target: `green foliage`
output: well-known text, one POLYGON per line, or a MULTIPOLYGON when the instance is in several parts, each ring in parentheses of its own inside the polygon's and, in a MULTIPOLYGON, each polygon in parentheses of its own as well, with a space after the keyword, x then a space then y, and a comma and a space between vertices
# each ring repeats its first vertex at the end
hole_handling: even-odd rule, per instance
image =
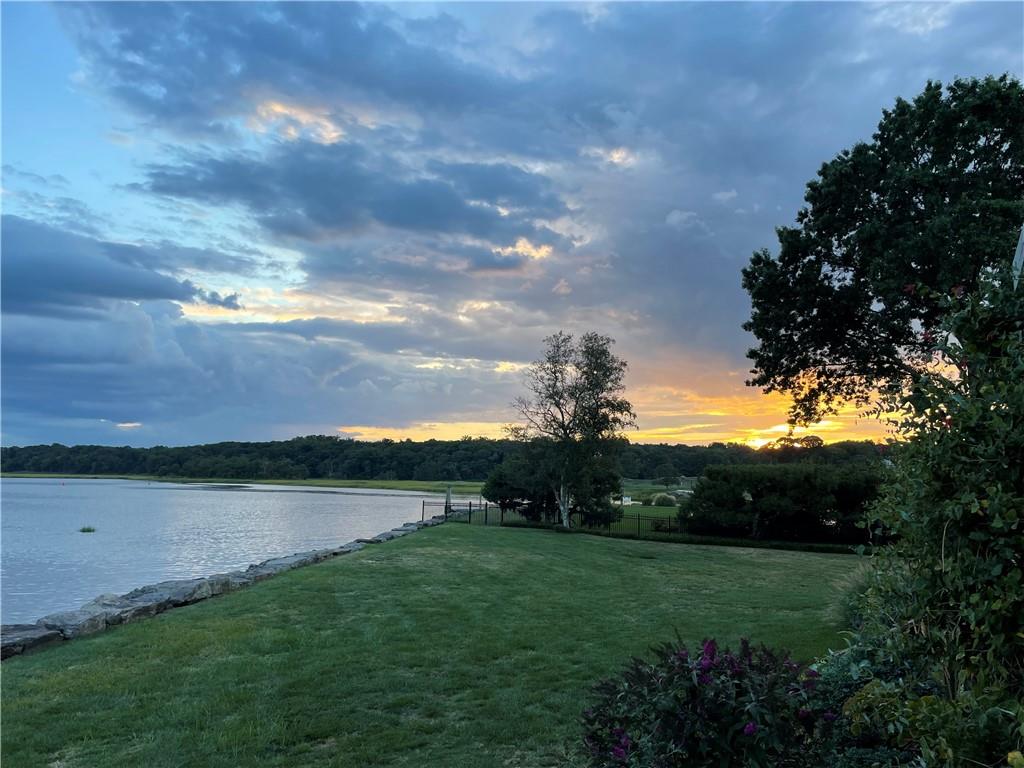
POLYGON ((677 505, 677 501, 676 497, 669 494, 659 493, 650 498, 650 506, 663 507, 674 507, 677 505))
POLYGON ((960 373, 937 369, 918 377, 913 388, 891 407, 900 415, 899 429, 909 439, 898 448, 895 473, 875 510, 876 523, 894 540, 885 555, 876 589, 889 618, 874 628, 880 638, 891 640, 902 655, 939 664, 944 687, 950 693, 1014 681, 1024 695, 1024 571, 1021 560, 1024 543, 1024 287, 1015 291, 1008 276, 986 283, 977 295, 946 299, 950 311, 935 349, 960 373))
POLYGON ((481 490, 481 495, 487 500, 497 504, 504 511, 516 510, 530 521, 553 520, 558 511, 550 480, 537 470, 527 461, 523 451, 518 451, 511 454, 490 473, 481 490))
POLYGON ((823 764, 819 746, 832 727, 833 713, 815 709, 814 692, 817 673, 763 646, 753 649, 745 639, 737 653, 719 651, 714 640, 704 640, 699 652, 690 653, 686 647, 667 645, 657 648, 652 663, 634 658, 622 675, 597 685, 594 705, 584 713, 584 742, 590 765, 599 768, 616 766, 657 767, 679 766, 706 767, 735 766, 764 768, 780 766, 815 768, 823 764))
POLYGON ((895 746, 912 744, 929 767, 996 763, 1024 742, 1024 577, 1020 553, 1024 552, 1024 287, 1015 290, 1010 276, 1004 271, 984 278, 977 293, 933 298, 946 314, 939 328, 930 333, 940 364, 918 376, 910 390, 886 404, 906 439, 897 449, 895 469, 874 510, 875 524, 892 542, 879 554, 876 575, 864 598, 864 624, 856 637, 857 645, 882 671, 847 704, 854 727, 884 729, 895 746))
MULTIPOLYGON (((358 441, 332 436, 306 436, 290 440, 257 443, 231 442, 195 446, 139 448, 106 446, 65 446, 61 444, 0 448, 0 466, 8 473, 49 473, 67 475, 100 475, 264 481, 290 479, 396 482, 410 482, 417 478, 453 483, 484 478, 519 446, 513 441, 475 438, 447 441, 358 441)), ((623 444, 618 457, 624 477, 657 479, 659 465, 670 462, 686 476, 699 476, 708 465, 753 462, 776 463, 802 462, 831 463, 856 462, 875 455, 877 448, 868 441, 845 441, 810 450, 787 448, 757 451, 745 445, 720 443, 706 446, 623 444)), ((409 490, 445 490, 418 485, 409 490)))
MULTIPOLYGON (((551 522, 559 516, 556 490, 561 482, 560 461, 563 455, 550 440, 536 438, 523 444, 489 475, 481 491, 483 497, 497 504, 504 510, 514 510, 529 520, 551 522)), ((621 492, 621 479, 617 470, 616 454, 606 450, 604 454, 592 455, 590 463, 580 462, 577 470, 567 483, 571 496, 570 515, 578 517, 587 525, 605 525, 621 517, 621 508, 611 502, 612 496, 621 492)))
POLYGON ((709 467, 694 489, 690 504, 680 510, 680 518, 686 530, 691 533, 761 539, 857 543, 865 540, 865 530, 857 525, 863 520, 865 505, 875 497, 882 473, 879 466, 874 464, 843 466, 804 464, 738 465, 709 467))
POLYGON ((926 336, 945 310, 938 297, 954 289, 974 291, 985 268, 1008 264, 1024 214, 1024 89, 1016 79, 1005 77, 954 81, 944 92, 940 83, 930 83, 912 103, 899 99, 892 110, 885 111, 871 142, 858 144, 822 166, 817 179, 807 184, 806 207, 799 212, 796 227, 778 228, 779 255, 756 252, 742 275, 754 309, 746 328, 755 334, 759 346, 748 353, 754 364, 753 385, 794 395, 793 418, 802 424, 815 421, 841 401, 868 402, 876 388, 901 387, 931 359, 931 345, 926 336))
POLYGON ((655 470, 655 475, 659 484, 663 485, 664 487, 669 488, 675 485, 679 482, 679 475, 674 466, 669 463, 665 463, 658 466, 655 470))
POLYGON ((621 432, 635 424, 635 414, 629 401, 624 398, 626 362, 612 353, 613 339, 593 332, 585 333, 577 340, 570 334, 559 332, 545 339, 545 354, 529 367, 526 378, 528 396, 517 398, 514 404, 524 423, 511 429, 510 434, 522 442, 533 472, 549 479, 557 501, 562 525, 570 528, 571 512, 579 512, 586 521, 595 522, 612 519, 615 513, 610 503, 610 496, 621 492, 621 476, 616 457, 622 446, 621 432))
POLYGON ((84 526, 79 529, 79 532, 84 533, 92 533, 96 531, 96 528, 92 526, 84 526))

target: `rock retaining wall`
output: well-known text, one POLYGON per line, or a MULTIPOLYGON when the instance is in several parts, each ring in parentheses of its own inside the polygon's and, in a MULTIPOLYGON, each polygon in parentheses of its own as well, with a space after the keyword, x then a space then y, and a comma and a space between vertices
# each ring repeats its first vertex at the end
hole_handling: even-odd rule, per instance
POLYGON ((200 578, 166 581, 136 589, 123 595, 102 594, 78 609, 46 615, 33 624, 3 625, 0 629, 0 658, 4 659, 50 644, 100 632, 109 627, 153 616, 173 608, 190 604, 245 587, 283 572, 363 549, 366 545, 379 544, 445 522, 442 515, 420 522, 411 522, 369 538, 361 538, 336 548, 310 551, 267 560, 244 569, 200 578))

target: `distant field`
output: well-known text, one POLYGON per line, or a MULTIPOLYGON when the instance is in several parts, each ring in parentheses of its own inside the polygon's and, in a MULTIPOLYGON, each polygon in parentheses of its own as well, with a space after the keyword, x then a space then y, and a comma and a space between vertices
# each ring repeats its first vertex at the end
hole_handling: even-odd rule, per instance
POLYGON ((105 768, 184 766, 357 766, 485 768, 565 765, 567 752, 579 737, 578 719, 594 682, 619 670, 631 655, 644 655, 652 644, 679 636, 692 645, 708 635, 734 647, 742 636, 790 649, 804 659, 841 645, 836 605, 860 561, 854 557, 611 539, 534 530, 449 524, 332 561, 294 571, 248 589, 3 663, 3 765, 105 768))
MULTIPOLYGON (((39 473, 2 473, 1 477, 102 479, 124 479, 184 483, 238 483, 300 485, 327 487, 373 488, 379 489, 402 490, 431 493, 445 493, 447 488, 451 485, 453 493, 464 495, 478 495, 484 481, 451 481, 377 480, 311 479, 302 480, 276 479, 246 480, 223 478, 189 478, 143 475, 61 474, 39 473)), ((666 492, 666 488, 650 480, 625 479, 623 483, 624 493, 637 500, 658 493, 666 492)), ((690 488, 695 478, 684 478, 678 488, 690 488)))
POLYGON ((434 481, 390 480, 292 479, 272 479, 246 480, 234 478, 195 478, 143 475, 64 474, 48 473, 2 473, 0 477, 23 478, 113 479, 141 480, 155 482, 194 483, 227 483, 289 485, 327 487, 362 488, 393 490, 404 490, 427 493, 445 493, 447 488, 451 486, 453 494, 466 495, 478 495, 483 481, 434 481))

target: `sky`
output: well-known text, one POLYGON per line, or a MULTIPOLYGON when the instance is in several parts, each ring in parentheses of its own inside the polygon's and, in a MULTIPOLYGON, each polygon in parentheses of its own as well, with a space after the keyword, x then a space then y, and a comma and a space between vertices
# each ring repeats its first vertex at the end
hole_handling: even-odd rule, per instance
MULTIPOLYGON (((523 391, 523 372, 555 330, 606 332, 629 364, 627 395, 639 415, 634 441, 698 444, 734 440, 756 445, 785 434, 786 398, 746 387, 749 305, 739 274, 755 249, 776 249, 775 227, 792 224, 816 169, 843 149, 870 137, 884 109, 919 93, 929 79, 1024 72, 1024 3, 336 4, 22 4, 2 6, 2 444, 65 442, 147 446, 331 434, 366 439, 495 436, 516 416, 509 403, 523 391)), ((879 424, 850 408, 809 430, 829 440, 882 436, 879 424)))

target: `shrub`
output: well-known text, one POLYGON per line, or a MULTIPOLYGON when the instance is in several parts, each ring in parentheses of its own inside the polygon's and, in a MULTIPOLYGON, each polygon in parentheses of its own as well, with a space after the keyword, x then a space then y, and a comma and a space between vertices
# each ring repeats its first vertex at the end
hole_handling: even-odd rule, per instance
POLYGON ((849 466, 803 464, 711 465, 697 484, 687 509, 680 518, 690 533, 762 539, 848 543, 863 543, 867 533, 861 525, 866 505, 875 497, 882 474, 880 466, 868 464, 849 466))
POLYGON ((754 649, 744 639, 738 652, 719 651, 713 639, 704 641, 699 652, 668 644, 655 649, 654 662, 634 659, 620 677, 602 682, 595 689, 596 702, 583 714, 584 746, 589 766, 642 766, 650 768, 665 766, 757 766, 822 766, 819 748, 837 716, 836 712, 816 710, 813 698, 817 673, 764 646, 754 649))
POLYGON ((988 276, 975 296, 955 290, 941 303, 947 314, 941 328, 929 332, 945 364, 918 376, 909 392, 893 394, 886 408, 899 417, 899 430, 906 439, 895 452, 896 467, 874 510, 875 524, 891 541, 878 557, 875 577, 864 596, 863 625, 854 638, 859 652, 867 655, 875 667, 892 669, 892 673, 878 672, 846 705, 854 729, 884 729, 890 746, 911 746, 927 766, 995 765, 1005 763, 1007 754, 1024 746, 1024 452, 1024 286, 1016 290, 1008 274, 988 276))
POLYGON ((674 495, 664 493, 656 493, 651 499, 651 506, 669 507, 673 507, 677 505, 677 501, 674 495))

